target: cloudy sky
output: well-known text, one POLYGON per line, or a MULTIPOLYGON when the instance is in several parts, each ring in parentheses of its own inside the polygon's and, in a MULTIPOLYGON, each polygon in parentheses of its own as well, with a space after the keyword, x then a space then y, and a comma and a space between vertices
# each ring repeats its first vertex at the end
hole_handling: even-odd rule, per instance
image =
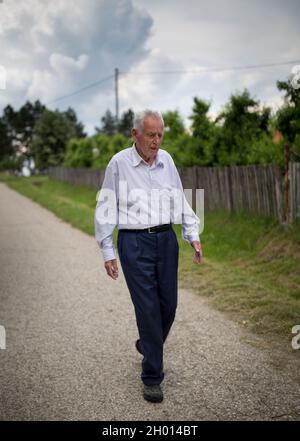
POLYGON ((90 135, 107 108, 115 113, 114 70, 117 66, 121 71, 119 85, 120 113, 130 107, 136 111, 148 106, 162 111, 178 109, 187 123, 195 96, 211 101, 211 113, 213 117, 219 112, 231 93, 248 88, 253 96, 276 109, 282 102, 282 98, 276 87, 276 79, 287 79, 293 66, 300 63, 300 0, 294 0, 206 0, 4 0, 0 1, 0 95, 0 113, 8 103, 17 109, 26 101, 39 99, 50 108, 64 110, 70 106, 74 108, 90 135), (286 63, 290 61, 294 63, 270 67, 240 70, 227 70, 233 67, 286 63), (62 99, 56 100, 103 79, 96 86, 62 99), (6 75, 6 84, 3 90, 3 71, 6 75))

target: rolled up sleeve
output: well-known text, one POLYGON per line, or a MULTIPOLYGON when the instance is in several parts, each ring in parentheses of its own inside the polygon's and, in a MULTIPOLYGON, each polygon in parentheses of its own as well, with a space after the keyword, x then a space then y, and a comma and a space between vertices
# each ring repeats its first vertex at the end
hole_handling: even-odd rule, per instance
POLYGON ((112 260, 116 258, 116 251, 113 242, 113 231, 117 224, 118 214, 118 195, 119 191, 118 186, 118 169, 115 161, 111 160, 106 168, 104 180, 100 192, 98 192, 97 201, 94 218, 95 232, 96 240, 101 250, 104 261, 112 260))
POLYGON ((190 243, 194 241, 200 241, 199 230, 200 220, 191 207, 188 202, 185 196, 180 176, 173 161, 174 168, 175 184, 177 189, 181 191, 182 197, 182 239, 190 243))

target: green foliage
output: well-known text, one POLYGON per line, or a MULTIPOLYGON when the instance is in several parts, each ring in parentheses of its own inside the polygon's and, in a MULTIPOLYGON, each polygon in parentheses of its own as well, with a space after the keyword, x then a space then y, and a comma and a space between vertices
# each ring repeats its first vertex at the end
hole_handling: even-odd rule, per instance
POLYGON ((246 89, 244 92, 231 95, 229 102, 225 107, 225 110, 216 118, 216 124, 221 123, 220 128, 216 133, 212 144, 213 160, 213 165, 247 165, 247 158, 251 156, 252 147, 259 139, 263 133, 267 134, 270 115, 270 108, 260 109, 259 102, 252 98, 246 89))
POLYGON ((195 97, 194 100, 194 104, 190 118, 192 121, 192 125, 191 127, 193 136, 200 139, 204 140, 209 141, 213 124, 211 122, 208 117, 208 112, 210 108, 210 103, 208 103, 195 97))
POLYGON ((9 105, 4 108, 2 117, 0 119, 0 160, 6 160, 1 164, 15 164, 18 170, 23 161, 34 158, 37 167, 42 169, 50 165, 54 165, 60 163, 64 154, 66 143, 71 136, 77 137, 82 137, 86 136, 83 130, 83 125, 77 120, 77 116, 75 112, 72 108, 68 108, 66 112, 51 112, 44 107, 39 101, 32 103, 28 101, 18 110, 15 110, 9 105))
POLYGON ((100 135, 95 135, 89 138, 75 139, 71 139, 68 143, 64 160, 64 166, 77 168, 78 167, 82 167, 105 168, 113 155, 127 147, 129 147, 133 142, 121 134, 110 136, 102 134, 100 135))
POLYGON ((11 156, 6 156, 1 159, 3 160, 0 160, 0 170, 2 171, 6 170, 15 171, 21 171, 23 163, 23 160, 21 156, 17 157, 13 155, 9 155, 11 156))
POLYGON ((196 165, 200 166, 205 165, 206 156, 199 156, 197 152, 199 151, 199 140, 185 132, 172 142, 164 142, 163 147, 166 150, 170 153, 177 167, 188 167, 196 165))
POLYGON ((91 167, 93 160, 93 147, 94 143, 92 138, 87 138, 75 139, 73 138, 68 142, 63 164, 66 167, 75 167, 73 168, 82 167, 91 167))
POLYGON ((117 134, 111 138, 110 145, 110 151, 114 154, 122 150, 126 147, 128 147, 132 145, 132 141, 131 141, 123 135, 121 134, 117 134))
POLYGON ((32 152, 37 169, 44 169, 50 166, 59 165, 63 163, 66 147, 69 140, 75 136, 76 132, 74 125, 66 115, 57 111, 45 110, 36 124, 32 145, 32 152))
POLYGON ((172 140, 172 141, 177 139, 177 138, 185 133, 185 129, 184 124, 178 110, 174 111, 170 111, 166 112, 163 114, 164 124, 164 138, 167 142, 172 140))
POLYGON ((186 167, 196 165, 202 166, 211 164, 211 142, 214 131, 214 126, 207 115, 210 105, 204 101, 194 98, 193 114, 189 117, 192 121, 192 134, 186 133, 182 119, 178 111, 171 111, 167 112, 163 115, 165 123, 165 132, 163 146, 172 156, 177 167, 186 167))
POLYGON ((175 140, 171 142, 164 141, 163 148, 168 151, 171 155, 177 167, 186 167, 194 165, 194 161, 196 160, 195 155, 195 139, 191 136, 186 133, 181 135, 175 140))
POLYGON ((36 123, 45 108, 39 101, 32 103, 28 101, 16 112, 10 104, 4 108, 2 117, 0 119, 0 158, 9 155, 16 155, 16 157, 22 156, 24 160, 32 155, 30 149, 35 126, 36 123))
POLYGON ((118 134, 111 137, 104 135, 97 135, 93 138, 94 140, 94 151, 93 168, 105 168, 110 160, 114 154, 123 149, 130 146, 133 143, 124 136, 120 134, 118 134))
POLYGON ((123 135, 128 138, 130 138, 131 134, 131 130, 133 126, 134 114, 134 112, 130 109, 127 110, 129 111, 125 111, 122 115, 120 120, 118 124, 118 133, 123 135))
POLYGON ((115 117, 112 114, 110 110, 107 110, 104 115, 101 119, 101 128, 96 127, 96 133, 105 135, 112 136, 116 134, 120 134, 128 138, 131 136, 131 130, 133 126, 134 112, 130 109, 129 109, 123 113, 119 121, 117 122, 115 117))
POLYGON ((201 100, 195 97, 194 100, 194 104, 190 118, 192 121, 192 134, 196 141, 195 144, 195 150, 194 154, 195 158, 195 165, 199 165, 206 166, 212 165, 212 142, 215 134, 215 130, 214 123, 210 119, 208 115, 209 110, 211 104, 203 100, 201 100))
POLYGON ((76 113, 73 109, 69 107, 67 110, 68 111, 63 112, 65 115, 70 121, 74 127, 75 130, 75 134, 76 138, 81 138, 86 136, 86 134, 84 132, 84 127, 82 123, 78 121, 78 119, 76 113))
POLYGON ((8 134, 7 127, 3 119, 4 118, 0 118, 0 161, 4 159, 6 157, 14 153, 12 141, 8 134))
MULTIPOLYGON (((295 155, 296 160, 299 161, 300 157, 300 135, 300 89, 294 89, 289 81, 286 82, 282 81, 278 81, 277 84, 278 89, 285 92, 285 102, 284 106, 279 109, 276 116, 276 123, 277 127, 280 131, 292 149, 298 155, 295 155)), ((292 155, 291 160, 294 158, 292 155)))
POLYGON ((275 144, 272 140, 270 136, 263 132, 257 139, 252 142, 251 147, 248 153, 246 160, 247 164, 264 164, 262 165, 271 164, 276 164, 282 167, 284 166, 284 157, 283 153, 284 149, 284 142, 282 141, 279 143, 275 144))
POLYGON ((107 110, 103 117, 101 119, 101 126, 100 128, 96 127, 96 133, 101 134, 105 134, 109 136, 113 136, 116 132, 117 128, 116 127, 116 119, 112 114, 110 110, 107 110))
MULTIPOLYGON (((288 142, 291 148, 291 159, 299 161, 300 155, 300 89, 294 89, 289 81, 277 81, 278 89, 285 92, 285 103, 273 116, 269 107, 262 107, 259 101, 251 97, 248 89, 231 95, 229 100, 214 122, 209 115, 211 103, 194 96, 192 112, 189 117, 191 124, 190 130, 186 130, 181 116, 178 110, 168 111, 163 114, 165 125, 164 139, 162 147, 170 153, 177 167, 202 166, 221 166, 274 163, 283 166, 283 143, 288 142), (283 140, 275 144, 272 140, 273 134, 281 132, 283 140)), ((87 138, 83 126, 77 119, 75 111, 71 108, 64 112, 46 110, 40 101, 34 103, 26 102, 17 112, 8 104, 0 118, 0 161, 11 164, 12 157, 33 158, 38 169, 43 169, 51 165, 63 164, 68 167, 91 167, 104 168, 115 153, 131 145, 130 135, 134 117, 133 111, 129 109, 123 113, 118 123, 109 109, 101 119, 101 128, 96 128, 96 134, 87 138)))

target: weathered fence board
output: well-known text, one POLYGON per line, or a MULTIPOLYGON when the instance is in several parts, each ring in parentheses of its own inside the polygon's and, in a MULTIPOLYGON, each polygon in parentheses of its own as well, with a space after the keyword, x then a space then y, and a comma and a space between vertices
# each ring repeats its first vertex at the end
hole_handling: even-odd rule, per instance
POLYGON ((289 222, 300 222, 300 163, 289 163, 289 203, 288 218, 289 222))
POLYGON ((95 188, 100 188, 104 179, 105 169, 76 168, 52 167, 51 166, 48 170, 49 176, 55 179, 62 180, 69 182, 75 185, 83 185, 95 188))

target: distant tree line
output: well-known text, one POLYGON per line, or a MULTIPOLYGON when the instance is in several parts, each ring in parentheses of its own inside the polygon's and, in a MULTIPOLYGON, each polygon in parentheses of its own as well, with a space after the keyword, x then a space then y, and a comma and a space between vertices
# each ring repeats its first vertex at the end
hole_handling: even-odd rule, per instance
MULTIPOLYGON (((283 144, 288 142, 292 150, 292 159, 300 160, 300 89, 294 89, 289 81, 277 81, 278 90, 285 92, 284 103, 273 115, 270 108, 261 106, 260 102, 252 97, 247 89, 231 95, 226 105, 214 120, 209 115, 211 103, 195 97, 190 117, 191 127, 187 129, 178 110, 164 112, 165 133, 162 147, 171 153, 177 167, 192 166, 214 166, 260 164, 274 163, 283 166, 283 144)), ((118 122, 108 109, 100 120, 100 127, 95 127, 95 134, 89 137, 85 134, 83 124, 78 121, 75 111, 71 108, 65 111, 49 110, 39 100, 33 103, 27 102, 17 111, 11 105, 6 106, 0 119, 0 169, 20 170, 25 160, 33 159, 38 172, 55 165, 63 165, 67 167, 89 167, 104 168, 115 153, 131 145, 130 134, 133 123, 134 113, 130 108, 122 114, 118 122)))

